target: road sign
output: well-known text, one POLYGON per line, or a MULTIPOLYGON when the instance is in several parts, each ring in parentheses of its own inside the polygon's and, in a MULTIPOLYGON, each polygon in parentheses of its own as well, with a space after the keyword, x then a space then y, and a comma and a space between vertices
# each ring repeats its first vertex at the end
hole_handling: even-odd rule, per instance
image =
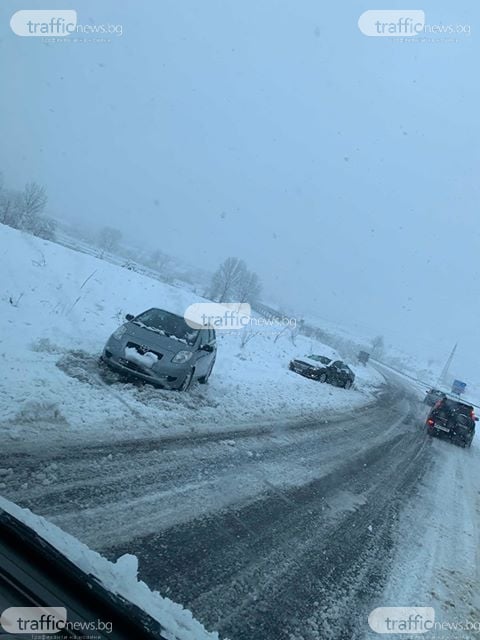
POLYGON ((455 394, 460 395, 465 392, 466 387, 466 383, 459 380, 454 380, 453 384, 452 385, 452 393, 455 394))

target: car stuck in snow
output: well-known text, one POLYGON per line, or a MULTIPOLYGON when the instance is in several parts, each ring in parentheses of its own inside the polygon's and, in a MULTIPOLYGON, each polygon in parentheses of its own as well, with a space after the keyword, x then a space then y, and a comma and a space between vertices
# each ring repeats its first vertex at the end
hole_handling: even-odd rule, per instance
POLYGON ((206 383, 212 372, 216 356, 216 339, 215 332, 212 328, 194 329, 188 325, 182 316, 157 308, 152 308, 136 316, 127 314, 125 323, 109 337, 100 360, 110 368, 125 376, 134 378, 168 389, 187 390, 196 379, 201 383, 206 383))
POLYGON ((325 382, 348 389, 352 387, 355 379, 355 375, 351 369, 342 360, 335 360, 323 355, 313 354, 291 360, 289 364, 289 369, 304 376, 324 383, 325 382))

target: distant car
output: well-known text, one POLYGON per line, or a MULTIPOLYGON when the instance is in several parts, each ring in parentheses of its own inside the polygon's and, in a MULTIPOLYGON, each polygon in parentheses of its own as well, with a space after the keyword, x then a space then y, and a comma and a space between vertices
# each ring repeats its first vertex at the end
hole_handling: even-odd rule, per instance
POLYGON ((438 389, 432 388, 426 392, 426 395, 423 401, 425 405, 426 404, 430 406, 434 406, 436 402, 437 402, 442 399, 446 396, 446 394, 438 389))
POLYGON ((289 364, 289 369, 306 377, 322 382, 326 382, 349 389, 353 384, 355 379, 355 375, 351 369, 342 361, 338 360, 333 361, 332 359, 322 355, 311 354, 302 358, 293 359, 289 364))
POLYGON ((125 323, 110 336, 103 351, 101 359, 108 367, 129 377, 133 377, 160 387, 186 391, 195 379, 205 384, 212 372, 216 356, 216 338, 214 329, 192 329, 182 316, 157 308, 152 308, 136 316, 127 314, 125 323))
POLYGON ((370 358, 370 353, 362 350, 358 353, 357 358, 358 362, 363 365, 366 366, 370 358))
POLYGON ((475 422, 479 419, 475 416, 473 406, 467 404, 447 397, 444 397, 437 402, 430 412, 426 422, 427 433, 432 436, 446 436, 452 441, 458 442, 464 447, 470 447, 475 433, 475 422))

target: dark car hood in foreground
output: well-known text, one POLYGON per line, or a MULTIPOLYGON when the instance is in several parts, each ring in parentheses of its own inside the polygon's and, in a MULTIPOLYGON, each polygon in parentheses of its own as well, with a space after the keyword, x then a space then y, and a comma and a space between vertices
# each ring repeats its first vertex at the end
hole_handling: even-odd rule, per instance
MULTIPOLYGON (((7 607, 48 606, 66 607, 69 621, 88 623, 97 620, 104 620, 112 623, 112 631, 107 633, 98 629, 94 632, 99 640, 130 640, 134 638, 142 638, 150 640, 165 640, 160 624, 137 606, 122 597, 107 590, 96 577, 86 574, 71 561, 33 530, 10 514, 0 508, 0 602, 7 603, 7 607)), ((78 638, 91 637, 81 632, 69 633, 65 636, 78 638)), ((20 637, 16 634, 9 637, 20 637)), ((24 638, 31 637, 28 633, 24 638)))

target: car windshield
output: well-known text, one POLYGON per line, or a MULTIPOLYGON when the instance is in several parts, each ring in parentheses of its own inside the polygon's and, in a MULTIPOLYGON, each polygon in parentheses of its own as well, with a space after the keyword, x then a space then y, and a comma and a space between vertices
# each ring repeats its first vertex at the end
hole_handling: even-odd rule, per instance
MULTIPOLYGON (((89 598, 45 563, 48 584, 34 594, 35 571, 27 556, 21 564, 3 547, 2 509, 24 519, 83 572, 77 584, 105 586, 120 597, 126 617, 136 614, 129 601, 153 618, 137 635, 114 617, 112 637, 142 638, 151 628, 170 640, 371 640, 383 637, 434 640, 480 640, 480 435, 474 411, 480 415, 480 0, 437 0, 416 4, 305 0, 32 0, 3 0, 0 11, 0 399, 0 617, 0 634, 33 636, 28 628, 7 630, 1 623, 24 618, 2 610, 41 605, 65 609, 68 623, 88 609, 89 598), (7 590, 15 583, 19 602, 7 590)), ((103 640, 110 605, 91 621, 89 637, 103 640)), ((42 628, 41 636, 52 640, 59 629, 42 628)))
POLYGON ((186 343, 191 346, 195 344, 198 336, 198 330, 192 329, 183 318, 174 314, 158 309, 151 309, 135 317, 134 323, 145 327, 168 337, 171 337, 186 343))
POLYGON ((323 364, 327 365, 332 361, 329 358, 324 356, 312 354, 313 355, 306 356, 311 360, 313 360, 323 364))

